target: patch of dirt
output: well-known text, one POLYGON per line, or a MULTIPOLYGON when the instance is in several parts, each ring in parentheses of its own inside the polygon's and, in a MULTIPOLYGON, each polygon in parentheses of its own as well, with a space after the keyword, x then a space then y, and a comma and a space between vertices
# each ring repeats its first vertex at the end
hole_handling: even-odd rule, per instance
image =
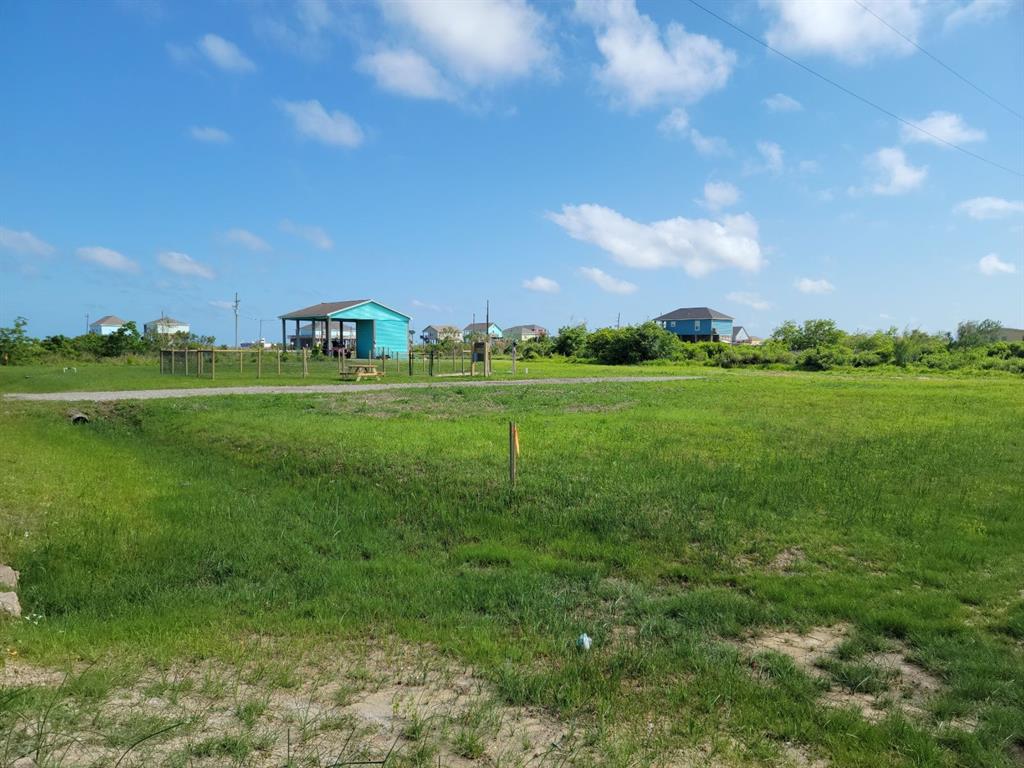
MULTIPOLYGON (((53 694, 65 714, 59 729, 45 735, 43 753, 66 768, 114 764, 134 740, 151 734, 121 764, 124 768, 169 764, 206 766, 235 765, 269 768, 287 764, 318 766, 345 761, 380 761, 391 755, 396 764, 463 766, 523 766, 545 764, 553 754, 561 766, 592 765, 590 750, 578 744, 573 725, 541 710, 507 705, 497 698, 490 683, 429 649, 346 647, 285 667, 249 656, 236 664, 212 661, 175 665, 166 669, 148 668, 129 683, 83 701, 72 693, 80 669, 66 673, 10 661, 0 672, 0 688, 34 686, 53 694)), ((9 741, 15 745, 38 743, 36 735, 44 713, 26 710, 9 741)))
POLYGON ((786 631, 768 633, 752 638, 744 645, 750 652, 772 651, 779 652, 792 658, 796 665, 805 671, 813 674, 817 671, 816 662, 836 649, 845 638, 849 630, 848 625, 841 624, 828 627, 818 627, 803 635, 786 631))
POLYGON ((865 654, 857 663, 870 671, 873 679, 885 681, 872 690, 859 690, 842 685, 828 669, 830 664, 838 661, 835 652, 848 635, 851 628, 845 624, 815 628, 804 634, 783 631, 766 633, 749 639, 740 646, 749 655, 767 651, 776 652, 789 657, 800 670, 813 677, 826 681, 830 687, 822 696, 822 701, 830 706, 855 708, 869 721, 876 722, 884 718, 890 710, 897 710, 909 715, 924 716, 926 700, 941 689, 941 682, 928 671, 908 660, 906 647, 897 644, 889 651, 865 654))
POLYGON ((768 563, 767 570, 774 573, 784 573, 790 571, 796 565, 806 560, 806 556, 802 549, 796 548, 786 548, 780 552, 768 563))

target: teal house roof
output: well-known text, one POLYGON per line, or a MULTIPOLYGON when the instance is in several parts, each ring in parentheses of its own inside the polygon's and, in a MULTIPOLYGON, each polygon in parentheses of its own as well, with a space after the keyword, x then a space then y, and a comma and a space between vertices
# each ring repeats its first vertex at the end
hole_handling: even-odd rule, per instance
POLYGON ((365 319, 376 319, 379 315, 380 308, 391 314, 409 320, 410 316, 393 309, 374 300, 364 299, 332 302, 324 302, 287 313, 278 317, 283 320, 321 320, 329 318, 350 320, 365 319), (378 308, 375 312, 374 307, 378 308))

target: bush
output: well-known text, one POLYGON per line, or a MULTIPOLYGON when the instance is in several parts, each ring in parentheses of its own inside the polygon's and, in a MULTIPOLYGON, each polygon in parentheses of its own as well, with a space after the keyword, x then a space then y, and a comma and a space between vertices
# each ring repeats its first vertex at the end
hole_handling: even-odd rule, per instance
POLYGON ((849 365, 852 360, 852 352, 847 348, 837 344, 817 346, 804 351, 798 358, 799 367, 809 370, 828 370, 849 365))
POLYGON ((684 359, 683 342, 674 334, 668 332, 653 322, 648 322, 641 325, 618 328, 604 328, 591 333, 587 338, 585 352, 588 357, 602 363, 611 365, 634 364, 657 359, 675 360, 684 359))

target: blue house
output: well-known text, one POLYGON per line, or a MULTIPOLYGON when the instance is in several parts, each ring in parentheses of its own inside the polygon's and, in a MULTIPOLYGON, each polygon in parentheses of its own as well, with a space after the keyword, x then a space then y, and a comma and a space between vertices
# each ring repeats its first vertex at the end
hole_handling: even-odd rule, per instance
POLYGON ((706 307, 678 308, 653 320, 662 327, 685 341, 722 341, 731 342, 733 335, 733 318, 725 314, 706 307))
POLYGON ((469 324, 464 327, 462 332, 464 341, 468 342, 478 338, 482 340, 486 333, 492 340, 502 338, 502 329, 495 323, 474 322, 469 324))
POLYGON ((317 341, 329 355, 344 347, 351 350, 353 343, 355 356, 362 359, 387 355, 394 358, 408 357, 410 316, 404 314, 373 300, 361 299, 335 302, 325 302, 281 315, 282 329, 282 346, 289 347, 287 323, 293 321, 292 347, 306 347, 317 341), (351 332, 352 325, 356 332, 353 340, 351 332), (307 322, 310 330, 305 330, 307 322))

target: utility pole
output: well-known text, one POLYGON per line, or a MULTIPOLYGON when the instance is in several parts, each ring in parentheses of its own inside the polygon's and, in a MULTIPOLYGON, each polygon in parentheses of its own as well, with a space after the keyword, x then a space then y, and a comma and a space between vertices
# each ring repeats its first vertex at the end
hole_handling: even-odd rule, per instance
POLYGON ((485 376, 489 376, 491 373, 491 344, 489 314, 489 298, 486 302, 485 319, 485 355, 484 368, 485 376))
POLYGON ((85 331, 87 335, 89 333, 90 325, 90 317, 89 313, 85 313, 85 320, 86 326, 85 331))
POLYGON ((621 313, 620 311, 617 315, 617 319, 616 328, 618 329, 620 326, 621 317, 621 313))
POLYGON ((235 323, 234 333, 235 343, 234 345, 237 350, 239 347, 238 328, 239 318, 239 312, 240 300, 237 292, 236 292, 233 304, 235 323))

